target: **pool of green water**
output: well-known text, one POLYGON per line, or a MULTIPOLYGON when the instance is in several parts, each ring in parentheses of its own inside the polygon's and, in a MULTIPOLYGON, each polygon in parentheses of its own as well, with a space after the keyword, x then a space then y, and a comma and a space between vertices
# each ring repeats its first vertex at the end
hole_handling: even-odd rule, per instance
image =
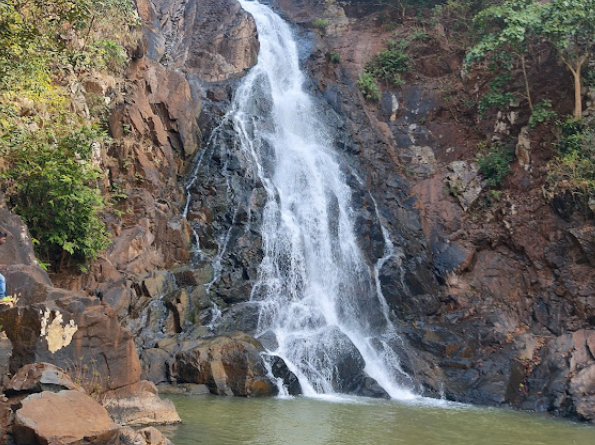
POLYGON ((399 402, 360 398, 340 398, 314 399, 301 397, 284 399, 276 398, 252 399, 205 396, 186 397, 182 396, 169 396, 176 406, 183 421, 182 425, 161 427, 162 431, 176 445, 208 444, 213 445, 389 445, 595 445, 595 426, 556 419, 546 415, 515 412, 434 401, 399 402))

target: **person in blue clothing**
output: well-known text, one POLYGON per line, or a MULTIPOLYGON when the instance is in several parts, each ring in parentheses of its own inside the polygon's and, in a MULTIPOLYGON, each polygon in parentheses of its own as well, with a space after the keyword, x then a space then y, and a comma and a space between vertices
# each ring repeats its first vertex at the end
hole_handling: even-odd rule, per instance
MULTIPOLYGON (((6 282, 5 278, 1 273, 0 276, 0 301, 5 300, 6 298, 6 282)), ((4 243, 5 242, 7 237, 7 233, 3 231, 0 231, 0 245, 4 243)))

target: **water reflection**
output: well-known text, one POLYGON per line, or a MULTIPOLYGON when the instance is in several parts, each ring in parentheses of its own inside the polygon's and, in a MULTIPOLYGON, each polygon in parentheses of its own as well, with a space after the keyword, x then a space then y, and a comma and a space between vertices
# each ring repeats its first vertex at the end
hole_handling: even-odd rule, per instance
POLYGON ((194 397, 171 396, 184 422, 181 426, 162 427, 162 431, 177 445, 193 445, 198 444, 223 445, 405 445, 595 445, 595 427, 556 419, 544 415, 513 412, 440 402, 405 403, 352 397, 348 398, 330 397, 319 398, 255 399, 229 398, 208 396, 194 397))

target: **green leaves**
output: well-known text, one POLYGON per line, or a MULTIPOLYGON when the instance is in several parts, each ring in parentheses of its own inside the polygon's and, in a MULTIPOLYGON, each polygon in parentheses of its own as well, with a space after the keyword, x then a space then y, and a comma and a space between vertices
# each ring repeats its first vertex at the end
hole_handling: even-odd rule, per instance
POLYGON ((366 72, 373 76, 374 78, 398 85, 401 83, 401 74, 409 70, 411 65, 409 56, 404 51, 408 45, 404 40, 399 43, 389 42, 388 48, 375 55, 366 65, 366 72))
POLYGON ((360 90, 366 99, 374 101, 378 101, 381 97, 379 88, 378 88, 372 75, 367 72, 363 72, 359 77, 357 83, 360 88, 360 90))
POLYGON ((547 188, 550 198, 564 195, 571 196, 576 204, 585 209, 589 209, 589 203, 595 196, 595 128, 583 120, 570 118, 565 121, 557 123, 562 134, 557 146, 560 154, 548 163, 547 168, 548 177, 547 188))
POLYGON ((563 57, 574 60, 578 58, 581 54, 590 52, 595 44, 595 0, 552 0, 551 2, 544 5, 541 17, 542 21, 541 34, 555 47, 561 52, 563 57))
POLYGON ((517 52, 524 52, 530 38, 536 36, 536 31, 540 25, 540 18, 541 4, 530 0, 509 0, 500 5, 491 7, 484 10, 477 15, 474 20, 482 35, 481 39, 477 45, 467 52, 467 61, 471 62, 482 59, 490 52, 505 48, 517 52))
MULTIPOLYGON (((135 42, 133 31, 139 24, 133 0, 0 0, 0 155, 8 168, 0 177, 0 183, 12 209, 26 220, 32 235, 38 242, 35 250, 52 264, 69 257, 81 264, 97 255, 109 242, 102 218, 104 203, 98 186, 102 174, 93 167, 91 160, 94 146, 109 143, 105 135, 95 125, 102 117, 89 105, 90 115, 73 113, 73 92, 67 86, 88 74, 89 69, 120 71, 128 59, 122 46, 135 42)), ((102 111, 106 108, 102 97, 102 111)))
POLYGON ((534 0, 509 0, 500 5, 490 7, 476 15, 475 22, 482 35, 480 41, 467 52, 467 64, 482 59, 498 50, 505 49, 517 55, 521 61, 526 85, 526 95, 531 105, 527 76, 525 70, 525 57, 529 52, 529 47, 540 41, 546 41, 556 49, 560 57, 573 74, 575 87, 575 117, 580 118, 582 112, 581 99, 581 70, 595 48, 595 0, 552 0, 548 2, 541 2, 534 0))
POLYGON ((102 136, 95 128, 85 127, 68 133, 68 129, 62 128, 64 135, 55 141, 23 132, 15 132, 14 137, 8 142, 11 147, 10 160, 14 166, 4 174, 3 179, 17 184, 16 188, 9 193, 9 200, 13 208, 27 223, 33 237, 39 241, 38 251, 46 258, 57 258, 63 251, 67 252, 76 260, 82 262, 94 257, 109 244, 109 240, 105 227, 101 219, 101 212, 104 206, 103 198, 94 183, 102 174, 91 166, 91 144, 102 136))
POLYGON ((490 187, 495 187, 500 185, 510 170, 509 164, 513 161, 513 155, 514 151, 509 147, 501 145, 493 145, 485 148, 483 153, 481 153, 477 160, 482 174, 486 180, 486 184, 490 187))

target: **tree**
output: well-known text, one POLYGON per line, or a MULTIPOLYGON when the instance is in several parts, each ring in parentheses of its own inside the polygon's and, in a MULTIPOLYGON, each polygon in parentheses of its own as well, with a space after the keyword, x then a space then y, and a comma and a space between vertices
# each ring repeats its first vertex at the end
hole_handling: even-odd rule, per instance
POLYGON ((471 62, 485 58, 487 54, 505 51, 514 55, 520 64, 523 75, 526 98, 532 112, 533 105, 527 73, 526 62, 526 57, 529 51, 530 44, 535 41, 540 25, 540 11, 543 5, 529 0, 509 0, 500 5, 490 7, 482 11, 475 17, 475 21, 482 31, 486 32, 478 44, 467 52, 467 61, 471 62))
POLYGON ((60 267, 71 258, 80 263, 93 258, 110 243, 106 229, 101 218, 105 203, 95 182, 103 175, 92 166, 91 160, 93 147, 102 136, 95 128, 85 127, 75 130, 57 126, 53 131, 42 134, 15 130, 3 138, 3 143, 16 147, 9 152, 8 160, 13 167, 1 176, 13 185, 7 192, 11 208, 22 217, 28 225, 32 235, 38 244, 38 251, 42 253, 46 261, 60 257, 60 267))
POLYGON ((561 59, 571 72, 574 80, 575 100, 574 117, 579 120, 582 116, 582 100, 581 91, 582 83, 581 71, 592 54, 595 47, 595 0, 554 0, 544 5, 541 14, 541 25, 540 33, 557 51, 561 59))

